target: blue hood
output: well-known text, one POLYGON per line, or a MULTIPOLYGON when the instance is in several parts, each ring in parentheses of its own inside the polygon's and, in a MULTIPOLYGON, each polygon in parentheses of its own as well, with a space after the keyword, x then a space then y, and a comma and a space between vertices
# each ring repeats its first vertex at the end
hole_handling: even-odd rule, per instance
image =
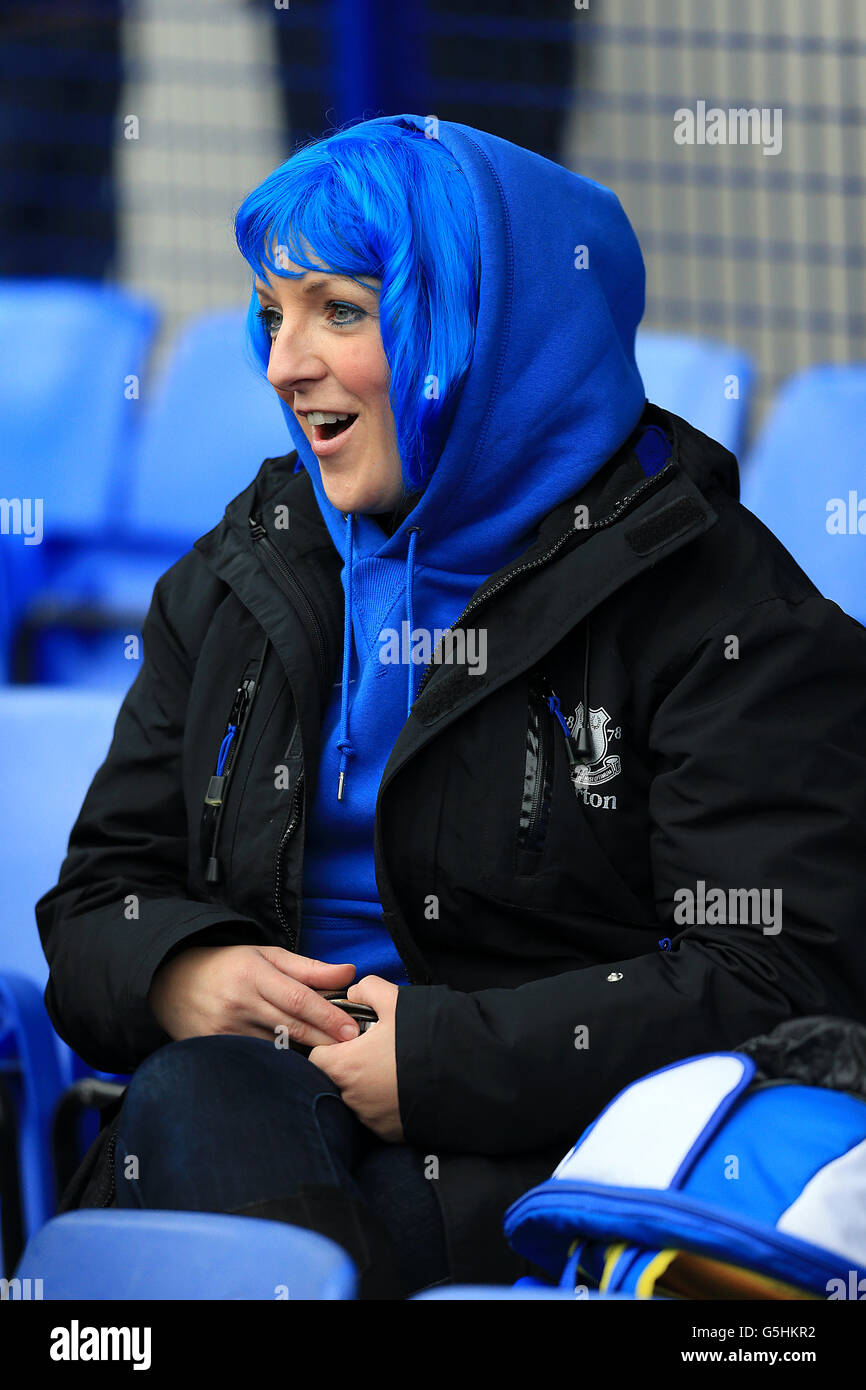
MULTIPOLYGON (((607 189, 511 142, 461 124, 439 121, 439 140, 463 170, 473 195, 480 237, 480 298, 474 354, 443 451, 421 498, 389 539, 370 515, 341 513, 326 497, 317 460, 290 405, 281 402, 295 448, 311 477, 322 516, 344 564, 346 626, 339 740, 341 774, 348 758, 364 754, 349 734, 348 686, 352 659, 358 662, 351 725, 365 721, 366 690, 374 680, 376 712, 369 729, 386 758, 408 714, 426 662, 403 669, 381 664, 378 635, 385 626, 400 632, 403 619, 431 631, 454 624, 478 586, 531 545, 542 517, 591 478, 638 424, 646 396, 634 357, 634 334, 644 309, 644 266, 638 242, 616 196, 607 189), (405 693, 394 729, 388 732, 382 720, 387 675, 400 680, 405 693)), ((398 123, 425 131, 423 115, 380 117, 365 124, 398 123)))

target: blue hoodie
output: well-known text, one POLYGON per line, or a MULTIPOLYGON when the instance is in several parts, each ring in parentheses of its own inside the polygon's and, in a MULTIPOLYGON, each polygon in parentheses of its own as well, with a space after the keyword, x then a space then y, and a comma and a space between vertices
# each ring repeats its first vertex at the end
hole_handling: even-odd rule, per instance
MULTIPOLYGON (((383 924, 374 869, 373 838, 376 798, 386 762, 405 722, 426 664, 382 662, 380 632, 451 629, 478 587, 532 545, 543 516, 592 477, 635 428, 644 407, 644 388, 634 360, 634 335, 644 307, 644 266, 638 242, 613 192, 517 145, 465 125, 440 120, 438 138, 460 166, 472 190, 480 238, 480 300, 473 356, 451 428, 435 469, 418 502, 389 538, 372 515, 340 513, 324 492, 317 458, 289 404, 281 402, 295 448, 312 481, 324 522, 343 561, 346 624, 342 675, 323 717, 320 769, 306 832, 300 953, 333 962, 353 961, 357 980, 374 973, 399 984, 408 982, 403 965, 383 924)), ((378 117, 370 126, 389 121, 426 129, 423 115, 378 117)))

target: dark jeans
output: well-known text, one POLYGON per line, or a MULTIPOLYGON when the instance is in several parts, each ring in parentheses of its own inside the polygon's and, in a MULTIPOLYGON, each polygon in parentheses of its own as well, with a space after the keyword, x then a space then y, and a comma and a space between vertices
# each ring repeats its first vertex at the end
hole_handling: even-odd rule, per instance
POLYGON ((425 1155, 407 1145, 382 1142, 346 1107, 332 1081, 300 1052, 279 1049, 266 1040, 236 1035, 216 1035, 172 1042, 150 1055, 133 1074, 118 1117, 119 1134, 115 1154, 117 1201, 120 1207, 227 1212, 255 1203, 293 1197, 300 1187, 337 1189, 376 1214, 391 1240, 410 1291, 450 1278, 442 1219, 432 1180, 425 1178, 425 1155), (126 1178, 127 1156, 137 1156, 138 1177, 126 1178))

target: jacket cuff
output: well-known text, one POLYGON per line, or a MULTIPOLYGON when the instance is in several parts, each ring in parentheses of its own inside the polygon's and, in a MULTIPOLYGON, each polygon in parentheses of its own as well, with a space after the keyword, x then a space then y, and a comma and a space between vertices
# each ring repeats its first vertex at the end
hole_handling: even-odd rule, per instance
MULTIPOLYGON (((55 967, 52 963, 43 1001, 56 1032, 93 1069, 130 1075, 152 1052, 174 1040, 158 1025, 147 998, 155 972, 169 956, 188 946, 212 944, 274 944, 260 925, 218 905, 184 903, 187 913, 180 919, 170 911, 169 903, 162 904, 166 919, 148 940, 136 966, 115 983, 116 973, 109 968, 105 970, 103 1013, 95 1019, 81 1010, 75 997, 66 998, 57 993, 55 967)), ((114 922, 103 929, 110 943, 116 946, 117 934, 114 922)), ((104 938, 94 935, 91 948, 94 954, 104 938)), ((68 973, 61 970, 60 979, 68 973)))
POLYGON ((170 958, 191 947, 215 945, 273 944, 266 932, 252 920, 239 917, 231 922, 225 920, 225 909, 220 909, 221 920, 202 927, 200 914, 183 922, 175 923, 162 935, 150 942, 131 977, 125 1016, 129 1021, 130 1039, 136 1066, 156 1049, 173 1041, 157 1021, 148 1002, 148 996, 155 973, 170 958))
POLYGON ((530 1070, 545 1063, 539 1055, 530 1069, 526 1053, 500 1034, 495 1019, 510 1016, 516 994, 512 989, 489 989, 474 995, 442 985, 405 987, 399 991, 395 1021, 398 1101, 406 1143, 430 1151, 493 1156, 535 1151, 543 1146, 527 1111, 526 1098, 534 1093, 530 1070))

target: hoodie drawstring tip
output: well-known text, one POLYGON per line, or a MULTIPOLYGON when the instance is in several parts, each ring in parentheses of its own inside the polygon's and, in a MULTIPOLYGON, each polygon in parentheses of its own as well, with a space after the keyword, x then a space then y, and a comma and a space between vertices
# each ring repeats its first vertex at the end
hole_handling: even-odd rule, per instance
POLYGON ((355 754, 355 749, 348 739, 341 739, 337 745, 341 753, 341 760, 338 780, 337 799, 342 801, 342 796, 344 784, 347 759, 355 754))

